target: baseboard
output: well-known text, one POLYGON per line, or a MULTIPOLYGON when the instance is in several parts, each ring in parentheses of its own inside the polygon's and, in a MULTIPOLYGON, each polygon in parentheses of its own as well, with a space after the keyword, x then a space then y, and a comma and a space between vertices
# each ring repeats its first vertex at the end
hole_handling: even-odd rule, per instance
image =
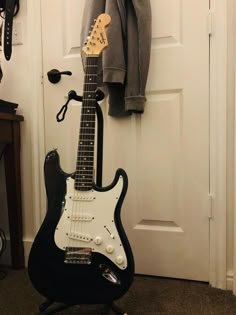
MULTIPOLYGON (((6 242, 6 249, 3 253, 0 260, 0 264, 4 266, 11 266, 11 256, 10 241, 9 237, 7 237, 6 242)), ((24 251, 25 263, 25 267, 27 267, 28 260, 30 251, 31 248, 33 243, 33 239, 24 239, 23 241, 24 251)))
POLYGON ((25 263, 25 267, 27 267, 28 263, 29 254, 33 243, 33 239, 24 239, 23 241, 24 247, 24 251, 25 263))
POLYGON ((226 286, 227 290, 232 291, 233 291, 233 289, 234 275, 233 271, 229 270, 228 272, 227 270, 227 283, 226 281, 227 287, 226 286))
MULTIPOLYGON (((0 264, 7 265, 11 265, 10 246, 10 242, 8 238, 7 241, 7 245, 6 250, 3 254, 0 261, 0 264)), ((28 260, 30 251, 33 243, 33 239, 24 239, 23 242, 24 247, 25 265, 27 267, 28 260)), ((227 272, 227 282, 226 280, 227 285, 226 289, 230 291, 233 291, 234 273, 233 271, 229 270, 227 272)))

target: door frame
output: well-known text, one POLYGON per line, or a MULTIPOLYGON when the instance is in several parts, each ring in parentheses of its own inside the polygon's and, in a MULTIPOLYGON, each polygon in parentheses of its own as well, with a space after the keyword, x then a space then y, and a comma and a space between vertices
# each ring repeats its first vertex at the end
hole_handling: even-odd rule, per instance
MULTIPOLYGON (((227 0, 209 0, 210 4, 210 9, 213 14, 213 29, 210 38, 210 141, 210 178, 209 193, 211 197, 211 205, 212 215, 209 221, 210 237, 210 244, 209 281, 210 285, 217 288, 226 289, 226 276, 227 272, 226 263, 226 145, 227 141, 226 136, 227 122, 226 118, 227 104, 227 66, 227 0)), ((34 203, 34 218, 35 232, 37 231, 43 219, 45 206, 44 181, 42 172, 45 154, 43 89, 42 82, 42 41, 41 18, 41 0, 37 1, 27 0, 28 20, 28 29, 34 29, 34 32, 28 32, 30 46, 31 52, 30 56, 34 56, 29 64, 34 77, 31 93, 32 105, 32 117, 33 133, 32 138, 33 184, 32 191, 34 203), (38 25, 35 30, 36 23, 38 25)))
POLYGON ((209 283, 214 287, 222 289, 226 289, 227 268, 226 261, 226 218, 227 214, 226 201, 226 172, 227 162, 226 158, 227 136, 227 0, 210 0, 210 11, 212 14, 212 33, 210 36, 210 187, 209 191, 211 198, 211 211, 212 213, 210 221, 210 251, 209 274, 209 283))

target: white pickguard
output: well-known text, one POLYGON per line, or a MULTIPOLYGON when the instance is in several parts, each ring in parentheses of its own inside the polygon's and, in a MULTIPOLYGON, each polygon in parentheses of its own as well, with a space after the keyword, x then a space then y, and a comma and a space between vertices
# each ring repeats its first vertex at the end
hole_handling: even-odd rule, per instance
POLYGON ((68 247, 91 248, 92 252, 97 252, 103 254, 121 269, 125 269, 127 266, 127 258, 121 241, 114 222, 114 212, 123 187, 123 178, 121 175, 116 185, 109 191, 100 192, 95 190, 85 191, 79 191, 74 189, 74 179, 70 178, 67 179, 67 191, 63 207, 63 211, 54 235, 56 245, 61 249, 64 250, 68 247))

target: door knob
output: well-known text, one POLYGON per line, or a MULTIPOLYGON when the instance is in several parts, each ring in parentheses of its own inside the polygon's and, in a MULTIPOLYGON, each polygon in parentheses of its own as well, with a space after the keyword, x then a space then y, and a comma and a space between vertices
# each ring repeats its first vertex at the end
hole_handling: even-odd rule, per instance
POLYGON ((60 72, 60 71, 56 69, 53 69, 47 72, 48 79, 51 83, 55 84, 59 82, 61 79, 61 75, 66 75, 71 76, 72 74, 72 72, 70 71, 64 71, 60 72))

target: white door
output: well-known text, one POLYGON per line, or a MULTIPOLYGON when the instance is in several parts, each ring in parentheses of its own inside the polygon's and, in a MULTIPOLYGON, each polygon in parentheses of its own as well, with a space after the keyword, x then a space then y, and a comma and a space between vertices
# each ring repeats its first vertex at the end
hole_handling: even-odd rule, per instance
MULTIPOLYGON (((105 129, 104 140, 104 186, 112 181, 116 168, 121 167, 127 171, 129 179, 129 190, 122 211, 122 219, 134 252, 137 273, 207 281, 209 260, 209 221, 208 217, 209 203, 208 193, 209 189, 209 39, 207 29, 209 4, 209 0, 152 0, 153 26, 152 54, 147 91, 147 104, 144 114, 120 119, 111 118, 107 114, 107 104, 103 104, 105 129)), ((70 1, 42 0, 43 56, 44 80, 44 96, 46 140, 46 150, 58 148, 61 158, 62 169, 71 173, 75 167, 79 122, 80 105, 74 101, 69 107, 65 121, 59 125, 54 119, 69 90, 75 89, 78 93, 82 93, 83 74, 79 52, 79 36, 84 1, 70 1), (54 85, 47 81, 46 72, 53 68, 61 71, 70 70, 74 74, 70 77, 63 77, 59 83, 54 85)))

